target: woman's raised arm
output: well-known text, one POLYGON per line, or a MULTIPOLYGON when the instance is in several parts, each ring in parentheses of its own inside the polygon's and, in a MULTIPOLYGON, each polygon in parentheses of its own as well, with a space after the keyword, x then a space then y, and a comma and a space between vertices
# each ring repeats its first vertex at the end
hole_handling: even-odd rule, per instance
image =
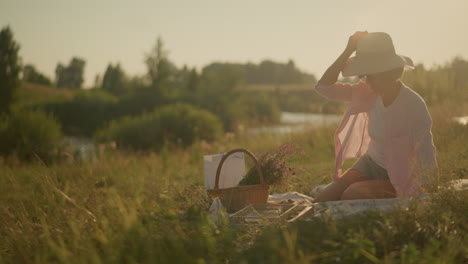
POLYGON ((357 42, 363 35, 367 34, 367 31, 358 31, 349 37, 348 43, 345 49, 339 57, 335 61, 325 72, 317 83, 316 88, 317 92, 328 98, 332 100, 345 101, 349 101, 351 97, 351 91, 350 89, 351 85, 335 85, 338 79, 339 74, 344 67, 348 59, 352 54, 356 50, 357 42))
POLYGON ((353 35, 349 37, 348 43, 345 50, 343 52, 336 60, 326 71, 318 82, 317 85, 325 85, 325 86, 334 84, 336 82, 341 71, 344 67, 346 62, 353 52, 356 50, 357 42, 363 35, 367 34, 367 31, 357 31, 353 35))

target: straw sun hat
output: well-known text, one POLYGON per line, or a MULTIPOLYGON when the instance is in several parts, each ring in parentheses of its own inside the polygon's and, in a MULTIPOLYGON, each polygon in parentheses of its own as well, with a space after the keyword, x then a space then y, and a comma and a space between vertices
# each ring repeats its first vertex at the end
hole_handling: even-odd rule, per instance
POLYGON ((411 59, 405 56, 397 55, 391 38, 387 33, 379 32, 373 32, 365 35, 357 42, 356 55, 348 59, 342 72, 342 76, 351 76, 371 74, 383 72, 402 67, 413 69, 414 65, 411 59))

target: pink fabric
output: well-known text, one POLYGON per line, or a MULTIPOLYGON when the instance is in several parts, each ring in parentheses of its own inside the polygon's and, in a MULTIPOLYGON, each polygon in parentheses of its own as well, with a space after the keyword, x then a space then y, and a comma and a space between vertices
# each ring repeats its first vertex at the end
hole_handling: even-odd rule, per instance
MULTIPOLYGON (((398 196, 416 195, 422 192, 421 185, 429 183, 428 173, 437 166, 431 130, 432 122, 424 100, 416 93, 403 84, 396 99, 387 109, 385 132, 385 160, 390 181, 396 190, 398 196)), ((342 177, 342 165, 346 159, 356 158, 366 153, 370 140, 367 129, 368 123, 368 113, 373 105, 377 96, 366 83, 362 81, 354 84, 338 83, 328 86, 316 85, 316 91, 330 100, 349 102, 348 108, 335 134, 335 151, 336 163, 334 181, 342 177)))

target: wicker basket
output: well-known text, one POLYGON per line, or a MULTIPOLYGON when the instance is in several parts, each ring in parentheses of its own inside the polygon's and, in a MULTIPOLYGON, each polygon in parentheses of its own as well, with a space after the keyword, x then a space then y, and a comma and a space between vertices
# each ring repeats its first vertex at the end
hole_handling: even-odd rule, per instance
POLYGON ((211 190, 207 190, 208 195, 212 198, 219 197, 221 201, 226 208, 227 211, 231 213, 239 210, 250 204, 267 204, 269 185, 265 183, 259 164, 256 158, 252 153, 245 149, 234 149, 224 155, 219 164, 216 172, 215 187, 211 190), (221 189, 219 187, 219 179, 222 166, 226 159, 232 154, 236 153, 239 152, 244 152, 253 159, 259 176, 260 184, 239 186, 221 189))

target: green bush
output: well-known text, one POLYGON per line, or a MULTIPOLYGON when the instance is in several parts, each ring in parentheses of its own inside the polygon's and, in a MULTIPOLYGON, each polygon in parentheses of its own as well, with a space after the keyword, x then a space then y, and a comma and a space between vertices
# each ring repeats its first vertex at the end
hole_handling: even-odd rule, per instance
POLYGON ((239 124, 257 124, 274 123, 279 122, 281 116, 281 112, 276 99, 273 95, 262 92, 253 92, 243 93, 239 91, 224 94, 215 90, 206 90, 197 94, 181 96, 180 100, 209 111, 217 116, 221 121, 225 131, 237 131, 239 124))
POLYGON ((198 139, 213 141, 222 133, 222 125, 218 118, 209 112, 187 104, 178 103, 164 106, 150 113, 135 117, 127 117, 110 123, 108 127, 101 130, 96 133, 96 139, 99 141, 115 141, 121 147, 136 150, 142 150, 146 151, 153 150, 160 150, 166 142, 170 144, 180 145, 184 147, 188 146, 198 139))
POLYGON ((120 97, 119 101, 116 105, 115 113, 120 117, 129 115, 134 116, 143 114, 145 112, 149 112, 156 108, 168 103, 169 103, 168 98, 162 97, 158 95, 158 91, 149 87, 139 87, 137 86, 134 90, 129 92, 125 95, 120 97))
POLYGON ((45 161, 49 161, 54 155, 61 140, 62 135, 60 127, 56 120, 51 116, 40 110, 18 110, 13 112, 8 116, 5 115, 0 118, 0 155, 6 156, 16 154, 20 160, 31 160, 36 156, 45 161))
POLYGON ((117 98, 104 91, 96 89, 87 91, 83 91, 79 93, 71 100, 48 103, 42 106, 46 111, 54 114, 62 126, 65 133, 71 135, 86 136, 90 136, 99 128, 111 120, 116 118, 120 115, 117 111, 117 98))
POLYGON ((260 123, 276 123, 280 121, 281 113, 280 109, 276 100, 273 96, 266 93, 253 93, 248 96, 245 96, 243 100, 245 105, 246 111, 249 121, 260 123))
POLYGON ((216 115, 222 123, 224 130, 229 131, 235 131, 240 123, 247 118, 245 107, 239 99, 239 95, 235 93, 230 94, 227 96, 217 91, 202 91, 197 94, 185 96, 181 97, 181 100, 185 102, 206 110, 216 115))

